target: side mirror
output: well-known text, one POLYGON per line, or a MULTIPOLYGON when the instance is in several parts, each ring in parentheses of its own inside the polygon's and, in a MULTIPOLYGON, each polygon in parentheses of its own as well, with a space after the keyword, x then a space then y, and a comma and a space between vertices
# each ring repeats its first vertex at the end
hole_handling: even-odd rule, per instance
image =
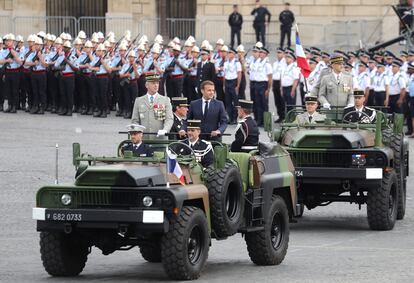
POLYGON ((264 128, 265 132, 272 132, 273 124, 273 117, 272 113, 268 112, 264 112, 264 128))
POLYGON ((80 148, 80 144, 78 143, 73 143, 72 146, 73 152, 72 156, 73 154, 73 164, 76 168, 80 165, 80 161, 77 159, 80 158, 81 152, 80 148))

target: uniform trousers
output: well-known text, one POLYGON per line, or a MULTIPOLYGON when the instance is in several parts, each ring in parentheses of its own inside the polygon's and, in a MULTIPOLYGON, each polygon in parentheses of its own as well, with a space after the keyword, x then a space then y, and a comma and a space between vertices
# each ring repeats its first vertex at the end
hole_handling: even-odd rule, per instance
POLYGON ((167 93, 168 97, 172 98, 173 97, 182 97, 183 87, 183 76, 180 76, 176 77, 172 76, 170 79, 169 84, 169 88, 171 88, 167 90, 167 93))
POLYGON ((20 76, 19 72, 13 70, 9 72, 6 68, 5 77, 4 76, 5 80, 4 82, 5 86, 5 91, 7 95, 8 102, 9 108, 16 108, 18 100, 19 90, 19 84, 20 76))
POLYGON ((89 73, 84 73, 83 75, 82 73, 81 86, 82 107, 87 111, 87 114, 92 114, 96 107, 96 102, 94 92, 94 85, 92 81, 91 74, 89 73))
POLYGON ((21 88, 23 93, 24 101, 20 102, 24 104, 27 100, 27 104, 29 109, 32 107, 33 103, 33 95, 31 83, 31 73, 29 69, 24 69, 22 75, 22 81, 21 79, 22 84, 22 88, 21 88))
POLYGON ((264 96, 268 86, 268 82, 266 81, 262 81, 260 82, 256 82, 255 85, 255 99, 253 102, 255 106, 255 118, 257 122, 258 126, 263 126, 264 120, 264 112, 268 112, 268 97, 264 96))
POLYGON ((141 75, 137 81, 138 85, 138 97, 140 97, 146 94, 147 93, 147 89, 145 85, 146 81, 145 76, 141 75))
POLYGON ((196 90, 197 84, 197 77, 195 76, 189 76, 188 79, 187 87, 188 99, 188 103, 189 103, 194 100, 201 98, 201 96, 199 96, 196 90))
POLYGON ((378 107, 380 106, 384 106, 384 104, 386 93, 385 91, 374 91, 373 99, 374 103, 374 106, 378 107))
POLYGON ((112 87, 114 102, 118 104, 118 114, 124 111, 124 106, 122 96, 122 92, 120 84, 120 78, 118 74, 117 74, 112 77, 112 87))
POLYGON ((136 98, 137 96, 138 88, 136 79, 128 82, 122 87, 124 104, 125 108, 125 116, 123 117, 129 118, 132 114, 133 106, 136 98))
POLYGON ((82 79, 80 74, 75 74, 75 88, 73 96, 74 98, 74 107, 76 112, 80 112, 81 107, 82 109, 81 91, 81 81, 82 79))
POLYGON ((255 30, 256 38, 256 42, 261 41, 263 44, 263 46, 266 46, 265 41, 265 39, 266 29, 264 21, 263 23, 254 23, 253 26, 255 30))
POLYGON ((97 75, 95 79, 95 95, 97 103, 98 112, 105 115, 108 109, 108 100, 107 96, 108 88, 108 83, 109 81, 108 74, 104 74, 106 75, 97 75))
POLYGON ((239 89, 238 98, 241 99, 246 99, 245 93, 246 87, 246 77, 244 72, 242 72, 242 73, 239 89))
POLYGON ((224 104, 224 92, 223 87, 224 77, 216 77, 215 82, 215 88, 218 101, 219 100, 223 102, 224 104))
POLYGON ((32 75, 31 82, 33 94, 33 107, 35 108, 40 107, 40 109, 45 110, 45 109, 47 102, 47 98, 46 94, 47 88, 47 78, 46 71, 42 71, 36 72, 36 71, 32 73, 32 75))
POLYGON ((287 38, 287 47, 289 47, 290 49, 291 43, 291 27, 280 28, 281 33, 280 34, 280 47, 283 48, 285 39, 286 36, 287 38))
POLYGON ((234 124, 237 120, 237 112, 236 107, 238 104, 238 96, 236 92, 237 80, 238 79, 235 79, 231 80, 226 80, 225 83, 225 105, 228 116, 229 122, 234 124))
POLYGON ((279 119, 283 120, 285 117, 285 104, 284 100, 282 96, 280 87, 281 85, 281 81, 279 80, 273 80, 272 89, 273 87, 274 100, 277 111, 277 113, 279 117, 279 119))
POLYGON ((402 106, 398 106, 397 103, 398 100, 400 96, 400 94, 392 95, 390 93, 389 98, 389 113, 403 113, 403 111, 402 106))
MULTIPOLYGON (((47 84, 46 88, 47 98, 47 107, 50 108, 54 108, 57 110, 61 104, 60 98, 61 98, 60 94, 59 81, 59 73, 55 71, 47 71, 47 84)), ((53 109, 49 109, 47 110, 51 110, 53 109)))
POLYGON ((0 72, 0 111, 4 110, 3 109, 4 101, 5 98, 4 93, 4 84, 3 77, 4 79, 4 74, 1 70, 0 72))
POLYGON ((366 106, 375 106, 374 95, 374 89, 370 89, 369 92, 369 94, 368 99, 366 104, 368 105, 366 106))
POLYGON ((283 98, 285 102, 286 107, 286 111, 288 112, 293 109, 293 105, 295 105, 296 99, 296 92, 293 97, 291 96, 292 86, 288 86, 286 87, 282 87, 283 98))
MULTIPOLYGON (((253 81, 251 79, 249 84, 250 90, 250 100, 253 101, 253 113, 256 113, 256 107, 254 101, 255 103, 255 94, 256 88, 255 90, 256 81, 253 81)), ((256 114, 255 117, 257 117, 256 114)))
POLYGON ((72 113, 74 99, 73 99, 75 87, 75 77, 73 73, 71 74, 65 74, 61 76, 60 77, 59 81, 60 95, 60 102, 61 114, 72 113))

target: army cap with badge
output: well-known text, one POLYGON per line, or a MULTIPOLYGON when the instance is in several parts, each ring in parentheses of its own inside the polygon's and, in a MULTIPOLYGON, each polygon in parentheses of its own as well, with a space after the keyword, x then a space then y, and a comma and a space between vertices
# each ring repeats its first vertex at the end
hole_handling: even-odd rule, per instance
POLYGON ((310 93, 307 93, 304 98, 305 98, 305 104, 311 104, 318 103, 318 97, 310 93))
POLYGON ((201 120, 187 120, 187 130, 200 130, 201 128, 201 120))
POLYGON ((171 100, 171 102, 175 110, 175 107, 188 107, 189 105, 186 97, 173 97, 171 100))
POLYGON ((145 74, 146 82, 159 82, 160 78, 160 74, 159 74, 156 72, 146 72, 145 74))

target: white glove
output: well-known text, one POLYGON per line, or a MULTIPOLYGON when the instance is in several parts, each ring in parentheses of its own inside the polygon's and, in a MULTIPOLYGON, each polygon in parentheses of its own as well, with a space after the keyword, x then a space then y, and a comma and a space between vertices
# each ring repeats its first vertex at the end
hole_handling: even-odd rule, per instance
POLYGON ((347 107, 351 107, 355 105, 353 104, 348 104, 347 107))
POLYGON ((330 104, 328 103, 324 103, 323 106, 323 108, 331 110, 330 109, 330 104))
POLYGON ((164 136, 166 136, 164 135, 168 132, 165 130, 161 130, 163 129, 159 130, 158 129, 157 136, 157 137, 164 136))

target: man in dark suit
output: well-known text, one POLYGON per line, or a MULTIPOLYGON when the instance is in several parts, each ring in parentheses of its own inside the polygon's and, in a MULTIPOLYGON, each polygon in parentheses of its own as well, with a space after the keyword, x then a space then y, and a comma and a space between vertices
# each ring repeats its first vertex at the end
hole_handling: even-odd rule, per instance
POLYGON ((201 60, 202 61, 197 64, 197 88, 199 95, 203 95, 201 93, 200 87, 201 83, 208 80, 210 81, 214 81, 215 79, 216 74, 215 70, 215 66, 209 59, 210 51, 206 49, 202 49, 200 53, 201 55, 201 60))
POLYGON ((175 135, 170 135, 170 139, 177 140, 181 140, 186 138, 186 131, 187 125, 186 120, 188 109, 187 98, 185 97, 173 97, 171 100, 173 108, 174 114, 174 122, 172 127, 170 131, 170 133, 178 133, 175 135))
POLYGON ((227 127, 227 120, 226 113, 223 102, 213 99, 215 93, 215 89, 213 81, 204 81, 200 86, 201 92, 203 96, 202 98, 191 102, 188 116, 188 120, 201 120, 201 132, 203 133, 202 138, 208 140, 221 141, 221 134, 223 134, 227 127))
POLYGON ((124 145, 123 146, 121 150, 123 155, 125 151, 131 151, 135 157, 151 157, 153 156, 153 152, 151 148, 147 145, 142 142, 143 132, 145 129, 145 127, 137 124, 131 124, 127 126, 127 129, 130 135, 131 142, 124 145))

